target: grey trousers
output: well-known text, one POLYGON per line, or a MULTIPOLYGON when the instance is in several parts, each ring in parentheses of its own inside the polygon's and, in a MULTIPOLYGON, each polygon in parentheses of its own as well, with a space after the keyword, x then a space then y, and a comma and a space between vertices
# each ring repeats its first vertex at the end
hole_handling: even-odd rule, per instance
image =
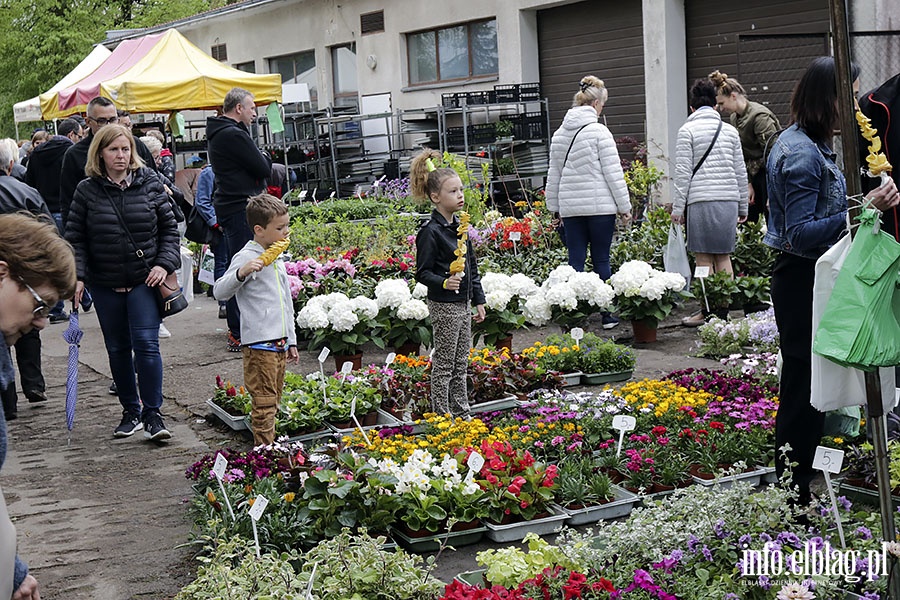
POLYGON ((431 410, 436 413, 457 416, 468 416, 469 408, 466 379, 469 353, 471 346, 471 309, 468 302, 439 302, 427 300, 433 327, 433 336, 434 352, 432 359, 431 384, 431 410))

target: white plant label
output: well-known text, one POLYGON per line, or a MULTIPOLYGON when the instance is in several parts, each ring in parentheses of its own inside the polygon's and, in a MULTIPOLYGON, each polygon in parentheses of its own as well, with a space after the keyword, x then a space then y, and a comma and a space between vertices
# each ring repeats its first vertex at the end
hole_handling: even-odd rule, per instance
POLYGON ((363 428, 357 417, 356 412, 356 396, 354 396, 351 401, 351 418, 354 423, 364 438, 367 445, 371 445, 371 442, 366 432, 363 428))
POLYGON ((436 349, 432 348, 429 354, 429 358, 432 359, 433 359, 433 357, 435 350, 436 349))
POLYGON ((396 357, 396 353, 392 352, 386 356, 385 363, 387 365, 392 365, 396 357))
POLYGON ((299 193, 299 200, 302 202, 306 198, 308 191, 306 190, 301 190, 299 193))
POLYGON ((329 197, 331 199, 332 199, 336 196, 336 192, 332 192, 329 197))
POLYGON ((844 456, 844 452, 841 450, 820 446, 816 447, 813 463, 813 468, 819 470, 825 471, 836 474, 840 472, 844 456))
POLYGON ((347 361, 342 364, 341 371, 341 373, 346 376, 347 375, 351 373, 353 369, 353 364, 351 361, 347 361))
POLYGON ((517 231, 513 231, 509 233, 509 240, 514 241, 520 241, 521 239, 521 232, 517 231))
POLYGON ((584 337, 584 329, 576 327, 570 331, 570 335, 576 343, 580 342, 584 337))
POLYGON ((469 457, 467 461, 467 465, 471 472, 477 473, 482 469, 485 463, 485 458, 477 452, 472 452, 469 457))
POLYGON ((631 431, 635 429, 636 424, 636 420, 634 416, 626 415, 616 415, 613 419, 612 425, 614 429, 622 431, 631 431))
POLYGON ((222 480, 225 474, 227 468, 228 462, 226 458, 220 453, 216 457, 213 468, 213 472, 217 479, 222 480))
POLYGON ((318 356, 318 362, 323 363, 325 362, 330 354, 330 350, 328 347, 324 347, 318 356))
POLYGON ((705 278, 709 276, 709 272, 710 270, 708 266, 695 266, 694 278, 705 278))
POLYGON ((307 600, 313 600, 312 592, 314 579, 316 572, 318 562, 315 562, 312 569, 305 593, 307 600))
POLYGON ((266 497, 262 495, 258 495, 254 501, 253 506, 248 510, 250 516, 254 521, 258 521, 260 519, 267 507, 269 502, 266 497))
POLYGON ((350 408, 351 415, 355 416, 356 414, 356 396, 354 396, 351 401, 351 410, 350 408))

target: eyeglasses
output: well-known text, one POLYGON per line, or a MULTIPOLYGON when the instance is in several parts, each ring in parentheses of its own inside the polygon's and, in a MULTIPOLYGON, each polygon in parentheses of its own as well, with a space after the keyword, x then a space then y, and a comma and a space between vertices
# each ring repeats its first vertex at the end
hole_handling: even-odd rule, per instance
POLYGON ((119 117, 117 115, 116 117, 104 118, 99 118, 99 119, 91 117, 87 117, 87 119, 93 121, 99 125, 102 126, 110 124, 114 124, 119 121, 119 117))
POLYGON ((29 285, 24 280, 20 279, 19 280, 31 294, 36 302, 36 306, 33 311, 33 315, 38 318, 48 318, 51 308, 45 300, 29 285))

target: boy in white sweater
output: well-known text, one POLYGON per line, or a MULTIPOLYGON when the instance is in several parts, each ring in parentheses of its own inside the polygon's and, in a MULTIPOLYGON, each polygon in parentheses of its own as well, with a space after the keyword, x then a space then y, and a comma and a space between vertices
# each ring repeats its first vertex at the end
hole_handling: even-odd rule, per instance
POLYGON ((299 355, 296 345, 293 304, 284 263, 276 256, 270 258, 266 252, 272 245, 286 239, 289 232, 288 208, 282 201, 268 194, 260 194, 249 199, 246 211, 248 223, 254 231, 254 239, 248 242, 234 257, 227 271, 214 285, 214 295, 217 300, 227 300, 235 296, 241 313, 241 335, 244 372, 244 382, 252 398, 251 421, 255 445, 271 445, 275 439, 275 418, 282 392, 286 362, 299 363, 299 355))

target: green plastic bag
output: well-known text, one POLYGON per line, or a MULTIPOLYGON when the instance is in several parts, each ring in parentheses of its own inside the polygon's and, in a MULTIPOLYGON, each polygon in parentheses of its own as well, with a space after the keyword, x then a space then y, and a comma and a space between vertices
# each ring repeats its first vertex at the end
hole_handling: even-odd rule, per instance
POLYGON ((859 219, 861 224, 842 267, 814 338, 813 348, 814 352, 844 366, 868 371, 900 364, 900 294, 897 287, 900 264, 900 244, 890 235, 873 229, 879 218, 877 211, 865 209, 859 219))
POLYGON ((823 435, 827 436, 853 438, 858 437, 860 430, 860 426, 861 410, 859 406, 852 406, 830 411, 826 413, 823 435))

